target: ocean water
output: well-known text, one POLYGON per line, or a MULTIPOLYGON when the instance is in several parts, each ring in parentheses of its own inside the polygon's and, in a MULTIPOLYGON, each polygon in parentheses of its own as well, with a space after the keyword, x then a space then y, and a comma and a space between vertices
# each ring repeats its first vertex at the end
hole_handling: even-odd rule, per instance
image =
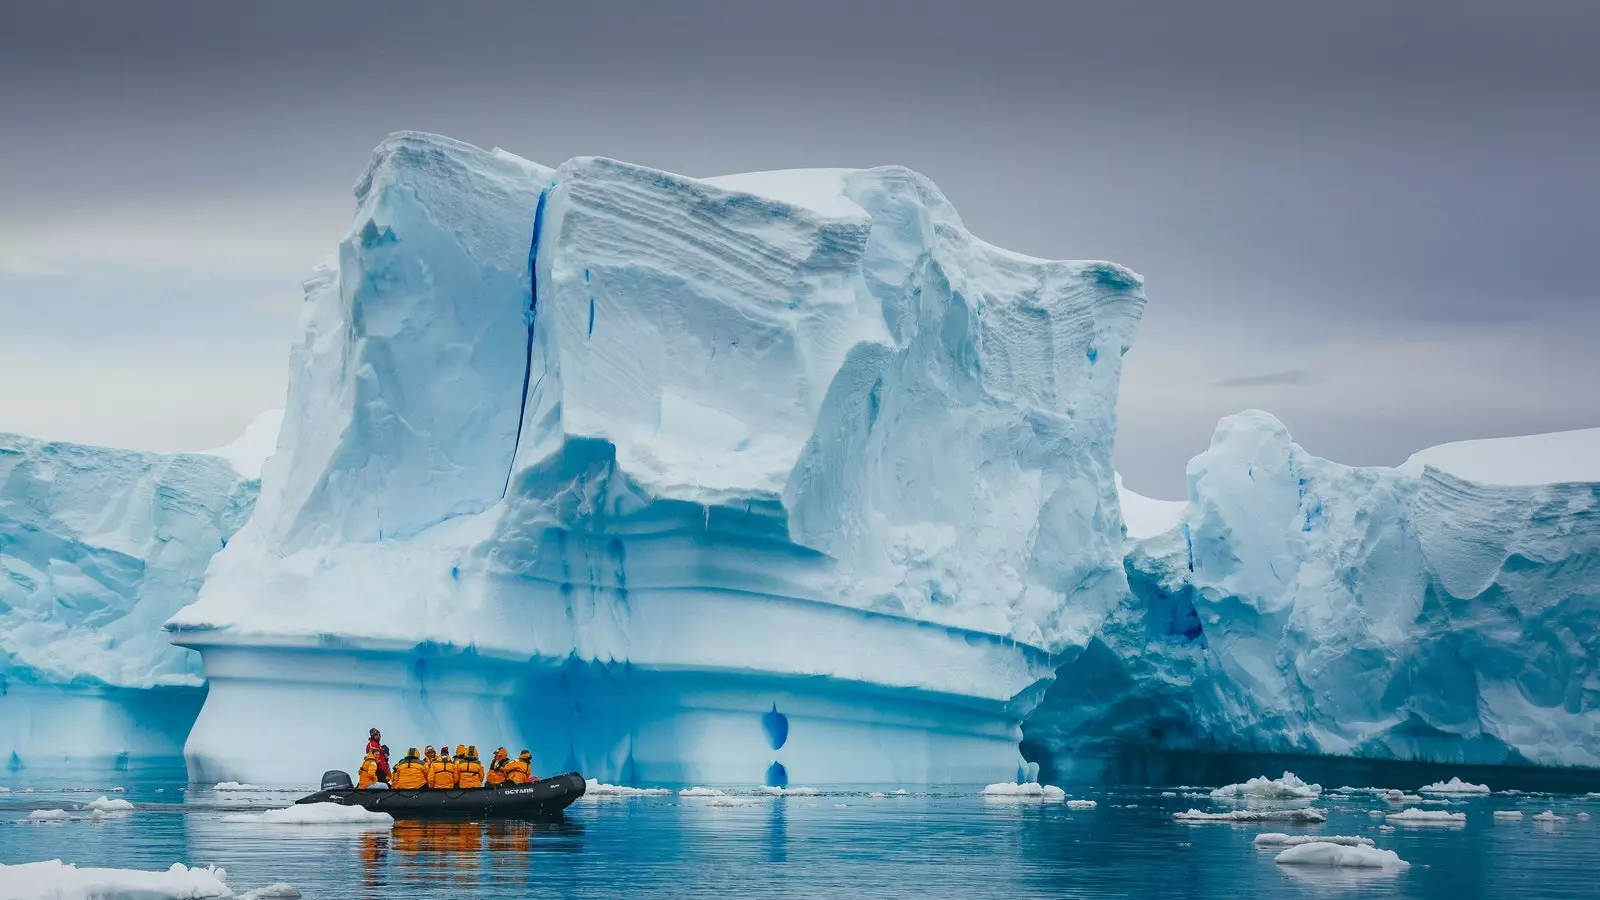
MULTIPOLYGON (((277 826, 222 821, 230 813, 288 805, 295 793, 221 792, 150 774, 125 773, 31 778, 21 771, 0 783, 0 864, 60 858, 80 865, 164 869, 175 863, 223 866, 236 892, 287 881, 309 898, 796 897, 1219 898, 1263 897, 1546 898, 1600 897, 1600 799, 1576 794, 1498 794, 1421 807, 1467 813, 1465 826, 1381 829, 1384 814, 1401 809, 1371 797, 1324 798, 1315 804, 1329 814, 1326 824, 1180 825, 1171 813, 1193 808, 1216 812, 1236 807, 1179 785, 1063 785, 1074 798, 1096 800, 1095 809, 1072 809, 1063 803, 986 799, 976 786, 941 787, 875 797, 858 788, 827 790, 816 796, 772 797, 730 787, 731 799, 668 795, 584 798, 559 822, 396 822, 392 828, 277 826), (1253 847, 1252 838, 1265 831, 1366 836, 1413 864, 1403 872, 1292 868, 1275 864, 1273 852, 1253 847), (134 811, 93 817, 83 806, 103 793, 135 803, 134 811), (27 824, 26 815, 37 809, 64 809, 73 817, 62 823, 27 824), (1523 810, 1521 822, 1496 821, 1495 809, 1523 810), (1535 823, 1531 816, 1550 808, 1566 822, 1535 823)), ((1387 785, 1412 790, 1423 782, 1413 780, 1387 785)))

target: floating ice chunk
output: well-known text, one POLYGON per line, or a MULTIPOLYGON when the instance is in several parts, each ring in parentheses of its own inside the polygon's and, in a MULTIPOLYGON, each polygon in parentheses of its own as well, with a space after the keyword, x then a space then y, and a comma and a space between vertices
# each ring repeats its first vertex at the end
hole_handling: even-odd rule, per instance
POLYGON ((1164 791, 1159 795, 1164 798, 1175 798, 1178 796, 1177 792, 1171 791, 1164 791))
POLYGON ((1576 814, 1575 818, 1580 821, 1589 821, 1591 817, 1589 813, 1584 812, 1580 812, 1576 814))
POLYGON ((0 794, 10 793, 12 788, 0 786, 0 794))
POLYGON ((297 900, 302 897, 302 893, 295 886, 285 883, 277 883, 249 891, 239 896, 239 900, 297 900))
POLYGON ((0 891, 9 900, 76 900, 80 898, 138 897, 142 900, 197 900, 201 898, 226 898, 235 896, 225 883, 226 871, 217 867, 190 868, 178 863, 165 872, 110 868, 80 868, 57 859, 16 865, 0 865, 0 891))
POLYGON ((67 811, 59 809, 46 809, 44 810, 35 810, 29 813, 26 820, 30 822, 55 822, 70 820, 70 815, 67 811))
POLYGON ((711 799, 708 805, 715 807, 741 807, 753 805, 758 802, 755 798, 748 797, 728 796, 719 796, 711 799))
POLYGON ((889 793, 892 796, 906 796, 910 793, 905 789, 898 789, 889 793))
POLYGON ((1492 790, 1485 784, 1473 784, 1469 782, 1464 782, 1458 777, 1452 777, 1449 782, 1438 782, 1427 785, 1419 789, 1419 793, 1470 794, 1489 794, 1492 790))
POLYGON ((1305 843, 1322 842, 1352 846, 1359 845, 1373 845, 1374 841, 1370 838, 1354 836, 1291 835, 1280 833, 1264 833, 1257 836, 1252 843, 1259 847, 1281 847, 1298 846, 1305 843))
POLYGON ((1172 815, 1175 820, 1186 822, 1237 822, 1242 823, 1272 821, 1311 822, 1326 822, 1326 812, 1312 807, 1298 809, 1278 810, 1236 810, 1220 813, 1210 813, 1192 809, 1172 815))
POLYGON ((1251 799, 1274 800, 1296 799, 1313 800, 1322 795, 1321 785, 1308 784, 1290 772, 1285 772, 1280 779, 1270 779, 1264 776, 1252 778, 1242 784, 1232 784, 1213 790, 1210 796, 1215 799, 1251 799))
POLYGON ((815 796, 821 793, 818 789, 803 786, 790 788, 766 786, 756 789, 760 793, 775 796, 815 796))
POLYGON ((1075 809, 1092 809, 1097 806, 1097 802, 1093 800, 1074 799, 1066 801, 1068 808, 1075 809))
POLYGON ((358 806, 348 806, 332 803, 315 803, 311 804, 299 804, 285 808, 266 810, 260 813, 244 813, 227 815, 222 818, 223 823, 261 823, 277 825, 359 825, 379 827, 390 827, 395 819, 387 813, 370 811, 358 806))
POLYGON ((213 789, 216 791, 228 792, 247 791, 262 791, 269 790, 252 784, 229 781, 224 781, 215 785, 213 789))
POLYGON ((679 796, 686 797, 717 797, 726 796, 726 792, 718 789, 697 786, 679 791, 679 796))
POLYGON ((1045 801, 1058 801, 1064 799, 1066 795, 1063 789, 1055 786, 1043 785, 1036 782, 1027 782, 1023 783, 997 783, 988 785, 981 793, 988 798, 1033 799, 1045 801))
POLYGON ((131 802, 121 799, 112 799, 102 795, 97 799, 86 804, 84 808, 102 812, 132 811, 134 806, 131 802))
POLYGON ((607 784, 600 782, 596 779, 589 779, 586 783, 586 791, 585 796, 595 797, 602 796, 621 796, 625 797, 667 795, 672 793, 669 789, 661 788, 640 788, 607 784))
POLYGON ((1404 870, 1411 866, 1393 851, 1365 845, 1349 845, 1325 841, 1314 841, 1290 847, 1274 857, 1276 864, 1404 870))
POLYGON ((1385 824, 1377 826, 1377 831, 1384 833, 1393 832, 1396 830, 1395 826, 1385 824))
POLYGON ((1600 799, 1600 792, 1588 792, 1585 796, 1591 799, 1600 799))
POLYGON ((1550 810, 1546 810, 1545 812, 1534 815, 1531 819, 1536 822, 1553 823, 1566 822, 1566 817, 1555 814, 1550 810))
POLYGON ((20 793, 34 793, 36 788, 31 787, 25 787, 20 790, 20 793))
POLYGON ((1389 814, 1385 817, 1388 821, 1411 825, 1430 825, 1459 826, 1465 824, 1467 817, 1466 813, 1458 813, 1441 810, 1423 810, 1415 808, 1407 808, 1401 812, 1389 814))
POLYGON ((1521 811, 1509 810, 1497 810, 1492 813, 1494 819, 1498 820, 1519 821, 1525 816, 1521 811))

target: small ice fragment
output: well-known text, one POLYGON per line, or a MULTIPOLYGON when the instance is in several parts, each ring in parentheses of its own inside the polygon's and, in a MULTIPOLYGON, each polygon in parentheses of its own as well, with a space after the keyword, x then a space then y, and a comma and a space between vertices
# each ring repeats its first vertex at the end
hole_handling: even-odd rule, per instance
POLYGON ((1305 843, 1324 842, 1351 846, 1362 845, 1372 846, 1375 842, 1370 838, 1355 836, 1290 835, 1282 833, 1264 833, 1257 836, 1252 843, 1259 847, 1279 847, 1298 846, 1305 843))
POLYGON ((1193 809, 1183 812, 1173 814, 1174 820, 1185 822, 1258 822, 1269 821, 1322 822, 1326 821, 1326 814, 1321 810, 1310 807, 1305 808, 1284 810, 1236 810, 1220 813, 1209 813, 1193 809))
POLYGON ((1096 808, 1097 802, 1093 800, 1073 799, 1066 801, 1068 808, 1075 809, 1091 809, 1096 808))
POLYGON ((679 795, 685 797, 715 797, 726 796, 726 792, 718 789, 697 786, 679 791, 679 795))
POLYGON ((639 788, 606 784, 590 778, 586 783, 585 797, 616 796, 631 797, 653 795, 665 795, 673 793, 668 789, 662 788, 639 788))
POLYGON ((111 799, 106 796, 102 796, 85 805, 85 808, 101 812, 129 811, 135 808, 131 802, 121 799, 111 799))
POLYGON ((1280 779, 1270 779, 1264 776, 1252 778, 1241 784, 1232 784, 1213 790, 1210 796, 1215 799, 1264 799, 1268 800, 1297 799, 1315 800, 1322 792, 1321 785, 1308 784, 1290 772, 1285 772, 1280 779))
POLYGON ((1531 819, 1536 822, 1551 823, 1566 822, 1565 816, 1556 815, 1550 810, 1546 810, 1545 812, 1534 815, 1531 819))
POLYGON ((48 822, 65 821, 70 819, 70 815, 67 811, 59 809, 46 809, 44 810, 37 810, 30 812, 26 818, 31 822, 48 822))
POLYGON ((1515 821, 1523 819, 1524 815, 1521 811, 1507 810, 1495 810, 1492 815, 1494 819, 1501 820, 1515 821))

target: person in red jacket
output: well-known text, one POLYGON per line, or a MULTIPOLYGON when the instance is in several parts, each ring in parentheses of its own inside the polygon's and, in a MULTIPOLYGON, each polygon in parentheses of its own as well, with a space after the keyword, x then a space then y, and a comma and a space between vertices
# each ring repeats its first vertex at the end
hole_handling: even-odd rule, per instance
POLYGON ((376 757, 378 765, 378 780, 387 782, 390 772, 388 754, 388 748, 382 744, 380 731, 376 728, 369 728, 369 739, 366 746, 366 753, 376 757))

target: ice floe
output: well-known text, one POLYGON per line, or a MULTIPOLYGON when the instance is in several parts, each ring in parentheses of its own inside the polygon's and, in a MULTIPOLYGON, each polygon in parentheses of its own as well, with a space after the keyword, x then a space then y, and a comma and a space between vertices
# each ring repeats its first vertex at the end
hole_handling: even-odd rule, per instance
POLYGON ((1227 822, 1246 823, 1270 821, 1309 822, 1326 822, 1326 814, 1321 810, 1310 807, 1305 808, 1281 810, 1236 810, 1220 813, 1210 813, 1192 809, 1172 815, 1175 820, 1185 822, 1227 822))
POLYGON ((1439 810, 1423 810, 1415 808, 1408 808, 1400 812, 1386 815, 1388 821, 1411 825, 1431 825, 1454 826, 1464 825, 1467 819, 1466 814, 1439 810))
POLYGON ((1507 810, 1497 810, 1492 813, 1493 818, 1498 820, 1517 821, 1523 819, 1524 815, 1521 811, 1507 810))
POLYGON ((1551 809, 1544 812, 1532 816, 1532 820, 1536 822, 1549 823, 1567 822, 1566 817, 1555 814, 1551 809))
POLYGON ((332 803, 314 803, 310 804, 299 804, 285 808, 266 810, 260 813, 240 813, 223 816, 222 821, 228 823, 261 823, 277 825, 359 825, 385 827, 391 826, 394 820, 392 816, 386 813, 370 811, 358 806, 348 806, 332 803))
POLYGON ((269 789, 247 783, 243 783, 231 781, 225 781, 215 784, 212 790, 225 792, 236 791, 265 791, 269 789))
POLYGON ((1322 794, 1322 787, 1317 784, 1308 784, 1290 772, 1284 772, 1281 778, 1273 779, 1263 776, 1252 778, 1241 784, 1232 784, 1212 790, 1210 796, 1215 799, 1304 800, 1314 800, 1322 794))
POLYGON ((213 867, 187 867, 178 862, 165 872, 112 868, 81 868, 57 859, 16 865, 0 865, 0 894, 9 900, 72 900, 76 898, 102 898, 135 897, 145 900, 197 900, 201 898, 230 898, 235 896, 226 883, 225 870, 213 867))
POLYGON ((1469 782, 1464 782, 1458 777, 1453 777, 1447 782, 1438 782, 1427 785, 1419 789, 1419 793, 1466 794, 1489 794, 1492 790, 1485 784, 1473 784, 1469 782))
POLYGON ((1066 805, 1072 809, 1091 809, 1096 808, 1097 802, 1093 800, 1075 799, 1066 801, 1066 805))
POLYGON ((987 798, 996 798, 1049 801, 1060 801, 1066 797, 1065 791, 1059 787, 1032 782, 1023 783, 996 783, 988 785, 981 793, 987 798))
POLYGON ((45 809, 43 810, 35 810, 29 813, 25 821, 34 823, 47 822, 57 822, 69 820, 71 816, 67 811, 60 809, 45 809))
POLYGON ((789 788, 768 786, 758 788, 756 792, 773 796, 815 796, 821 793, 818 789, 802 786, 789 788))
POLYGON ((686 797, 716 797, 727 796, 726 792, 718 789, 697 786, 692 788, 684 789, 679 791, 679 796, 686 797))
POLYGON ((673 792, 667 788, 640 788, 605 784, 595 779, 591 779, 586 782, 586 791, 585 796, 621 796, 625 797, 667 795, 673 792))
POLYGON ((1393 851, 1365 845, 1349 845, 1323 841, 1313 841, 1288 848, 1275 856, 1275 863, 1282 865, 1295 865, 1402 870, 1408 869, 1411 865, 1402 859, 1393 851))
POLYGON ((1374 842, 1371 838, 1355 836, 1288 835, 1283 833, 1264 833, 1258 835, 1253 842, 1257 847, 1283 847, 1298 846, 1305 843, 1322 842, 1352 846, 1361 845, 1373 846, 1374 842))
POLYGON ((130 811, 135 808, 131 802, 121 799, 114 799, 102 796, 86 804, 84 808, 102 812, 111 812, 130 811))

